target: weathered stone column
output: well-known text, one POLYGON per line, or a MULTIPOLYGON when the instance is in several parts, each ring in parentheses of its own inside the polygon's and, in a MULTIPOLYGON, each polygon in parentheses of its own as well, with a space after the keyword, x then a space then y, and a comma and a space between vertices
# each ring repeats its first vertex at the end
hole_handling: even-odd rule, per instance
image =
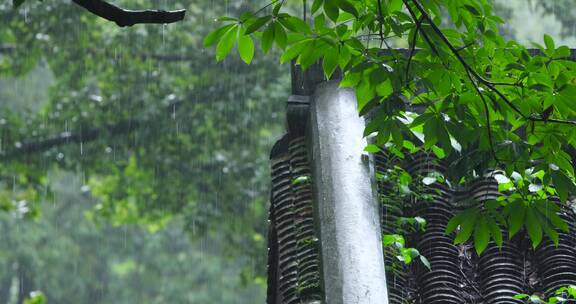
POLYGON ((388 304, 388 299, 382 245, 374 176, 369 156, 363 150, 367 141, 362 137, 366 121, 358 115, 355 95, 352 90, 339 88, 337 80, 319 83, 315 88, 310 107, 309 137, 311 150, 312 176, 317 213, 322 259, 322 277, 327 304, 388 304))

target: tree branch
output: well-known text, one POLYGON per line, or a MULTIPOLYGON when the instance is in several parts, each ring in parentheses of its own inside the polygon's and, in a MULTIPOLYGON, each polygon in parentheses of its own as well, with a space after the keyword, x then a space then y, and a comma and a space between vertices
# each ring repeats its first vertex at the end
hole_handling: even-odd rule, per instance
POLYGON ((425 39, 431 50, 436 56, 440 57, 440 54, 436 47, 428 36, 427 34, 422 27, 424 16, 422 13, 419 19, 416 14, 412 9, 407 1, 408 0, 403 0, 404 3, 407 9, 415 22, 419 22, 417 21, 420 20, 419 24, 421 25, 418 28, 423 38, 425 39))
POLYGON ((180 21, 184 18, 186 10, 167 11, 159 10, 126 10, 101 0, 71 0, 76 4, 84 8, 93 14, 110 21, 114 22, 121 27, 132 26, 136 24, 167 24, 180 21))
POLYGON ((413 57, 415 53, 418 34, 423 20, 423 17, 422 17, 416 21, 416 25, 413 38, 410 44, 410 49, 406 66, 406 76, 405 74, 406 80, 407 85, 409 81, 409 74, 411 62, 413 57))
POLYGON ((132 132, 142 124, 140 122, 132 120, 127 120, 100 128, 93 128, 75 133, 69 132, 64 132, 55 136, 35 141, 26 142, 11 150, 9 150, 3 154, 0 154, 0 160, 5 161, 19 158, 29 154, 46 151, 52 148, 72 143, 84 143, 96 140, 106 133, 117 135, 126 134, 132 132))
MULTIPOLYGON (((504 83, 495 83, 486 79, 477 73, 466 61, 459 53, 459 51, 448 39, 442 32, 440 28, 434 23, 424 7, 420 4, 418 0, 412 0, 412 2, 421 14, 422 17, 425 18, 432 29, 444 44, 449 48, 451 52, 458 60, 467 72, 471 74, 479 83, 485 86, 495 93, 515 112, 520 115, 523 119, 535 122, 545 122, 576 125, 576 121, 552 119, 546 119, 534 117, 533 115, 526 115, 499 90, 496 86, 501 85, 507 85, 518 86, 514 84, 504 83)), ((403 0, 404 3, 408 10, 411 11, 408 0, 403 0)), ((415 23, 417 20, 415 14, 411 13, 415 23)), ((426 33, 421 29, 421 34, 426 33)), ((472 84, 477 87, 476 83, 472 84)))
MULTIPOLYGON (((95 127, 75 132, 63 132, 59 134, 44 138, 29 140, 24 140, 23 143, 14 148, 4 151, 0 151, 0 161, 4 161, 16 159, 24 157, 30 154, 48 151, 53 148, 73 143, 85 143, 94 141, 100 138, 106 134, 117 135, 129 134, 142 126, 150 125, 148 120, 123 120, 116 123, 99 127, 95 127)), ((182 101, 176 101, 165 107, 166 113, 173 113, 182 103, 182 101)))
POLYGON ((485 112, 486 121, 486 125, 489 143, 490 147, 493 157, 497 164, 500 164, 500 161, 497 156, 496 151, 494 147, 494 141, 491 126, 491 122, 489 108, 488 104, 484 96, 477 85, 474 83, 474 79, 469 71, 466 71, 467 75, 467 76, 471 82, 472 82, 475 89, 480 98, 483 103, 485 112))
POLYGON ((13 52, 16 48, 17 47, 13 44, 1 44, 0 47, 0 54, 3 53, 9 53, 13 52))

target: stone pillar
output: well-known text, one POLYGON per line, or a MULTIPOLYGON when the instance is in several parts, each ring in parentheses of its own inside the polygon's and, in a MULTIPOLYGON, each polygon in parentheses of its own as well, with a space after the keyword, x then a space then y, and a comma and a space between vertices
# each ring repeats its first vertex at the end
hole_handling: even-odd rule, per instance
POLYGON ((320 241, 322 260, 322 280, 327 304, 388 304, 388 299, 381 236, 373 168, 370 158, 363 150, 367 143, 363 135, 365 120, 358 115, 355 95, 352 90, 338 88, 338 82, 333 80, 317 84, 310 105, 309 138, 311 152, 312 174, 316 207, 317 225, 320 229, 320 241))

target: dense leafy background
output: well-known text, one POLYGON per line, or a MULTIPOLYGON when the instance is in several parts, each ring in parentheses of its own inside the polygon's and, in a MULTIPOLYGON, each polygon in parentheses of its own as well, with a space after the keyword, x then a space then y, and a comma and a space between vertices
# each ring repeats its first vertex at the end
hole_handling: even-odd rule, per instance
POLYGON ((28 2, 16 10, 8 3, 0 4, 0 43, 4 48, 0 56, 0 204, 5 211, 2 217, 0 256, 2 288, 1 297, 11 297, 11 304, 35 289, 42 290, 50 303, 253 303, 253 298, 263 298, 262 276, 265 268, 265 244, 268 177, 268 154, 273 142, 282 132, 284 117, 282 112, 288 89, 289 71, 271 58, 257 59, 250 68, 233 58, 217 64, 211 59, 214 54, 202 48, 202 38, 215 26, 214 17, 226 12, 234 13, 249 6, 240 2, 186 1, 165 3, 146 1, 121 3, 133 7, 188 8, 186 22, 165 26, 140 26, 122 29, 97 18, 65 1, 28 2), (65 140, 40 148, 25 149, 31 144, 82 133, 83 140, 65 140), (98 136, 89 136, 96 129, 98 136))

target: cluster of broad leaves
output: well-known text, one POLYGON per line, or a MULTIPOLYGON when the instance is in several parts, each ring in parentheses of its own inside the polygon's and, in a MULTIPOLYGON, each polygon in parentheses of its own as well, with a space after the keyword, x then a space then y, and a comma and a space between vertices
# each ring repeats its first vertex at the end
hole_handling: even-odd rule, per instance
POLYGON ((544 45, 534 43, 535 52, 514 41, 506 41, 498 32, 503 20, 494 14, 491 2, 487 0, 316 0, 306 6, 306 17, 290 13, 292 1, 274 1, 256 12, 245 12, 238 18, 225 17, 220 20, 225 24, 205 38, 205 46, 215 45, 218 61, 227 56, 236 46, 241 58, 249 64, 255 53, 254 37, 265 54, 275 45, 281 52, 280 62, 292 62, 306 69, 320 61, 326 78, 330 78, 338 68, 342 73, 341 86, 355 89, 359 114, 372 113, 364 136, 374 136, 377 149, 387 147, 406 154, 406 147, 420 147, 444 158, 450 169, 446 177, 454 184, 465 184, 490 169, 500 169, 505 179, 513 179, 515 188, 501 199, 467 211, 452 221, 449 230, 460 229, 456 241, 462 243, 474 235, 478 253, 482 252, 489 242, 502 243, 502 229, 506 229, 509 238, 525 227, 535 247, 540 243, 543 233, 556 242, 558 230, 566 230, 566 224, 554 214, 558 207, 548 199, 556 196, 564 205, 576 191, 574 176, 574 161, 576 142, 576 63, 570 60, 571 50, 566 46, 557 45, 551 37, 544 36, 544 45), (403 50, 392 48, 391 45, 408 47, 403 50))
POLYGON ((398 234, 389 234, 383 236, 383 246, 387 246, 396 249, 396 258, 400 261, 406 264, 410 264, 414 259, 419 258, 423 265, 429 269, 431 269, 431 265, 427 258, 420 253, 416 248, 412 248, 406 247, 405 240, 403 236, 398 234))
POLYGON ((546 300, 536 295, 520 294, 515 296, 515 298, 522 299, 527 303, 553 304, 560 303, 573 303, 576 299, 576 285, 568 285, 570 286, 563 287, 555 291, 555 295, 546 300))

